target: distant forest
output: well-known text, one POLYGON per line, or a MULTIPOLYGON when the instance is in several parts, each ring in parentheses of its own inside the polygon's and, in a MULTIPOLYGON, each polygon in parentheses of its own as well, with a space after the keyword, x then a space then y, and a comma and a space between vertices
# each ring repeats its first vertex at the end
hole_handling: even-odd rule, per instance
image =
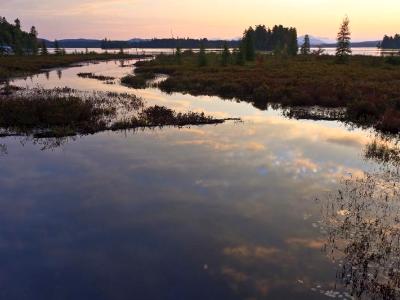
POLYGON ((38 34, 35 27, 33 25, 29 33, 21 30, 21 23, 19 19, 15 19, 14 24, 10 24, 4 17, 0 17, 0 46, 7 46, 11 47, 16 54, 37 54, 38 50, 38 43, 37 36, 38 34))
MULTIPOLYGON (((108 49, 133 48, 201 48, 199 47, 219 49, 224 47, 226 43, 229 48, 239 48, 242 40, 217 40, 182 38, 169 38, 167 39, 135 40, 125 41, 114 41, 105 39, 101 41, 101 49, 108 49)), ((290 53, 297 53, 298 48, 297 41, 297 32, 295 28, 287 28, 280 25, 275 25, 272 29, 268 28, 264 25, 257 25, 254 30, 252 26, 244 32, 243 40, 248 38, 254 46, 255 50, 260 51, 282 51, 285 49, 290 53)))
POLYGON ((289 54, 296 55, 298 51, 297 30, 292 27, 288 28, 281 25, 275 25, 272 29, 268 28, 264 25, 257 25, 254 29, 251 27, 245 31, 244 37, 243 39, 249 38, 253 41, 255 50, 260 51, 278 51, 280 52, 285 51, 289 54))
POLYGON ((202 45, 206 48, 222 48, 226 42, 228 42, 228 46, 232 48, 238 47, 240 42, 236 40, 227 41, 223 40, 194 39, 186 38, 187 39, 176 38, 170 38, 166 39, 160 39, 142 40, 120 41, 113 41, 105 39, 101 41, 101 48, 104 49, 134 48, 188 48, 186 49, 194 48, 198 48, 202 45))
POLYGON ((393 36, 389 36, 385 35, 380 45, 380 48, 385 49, 400 49, 400 34, 397 34, 393 36))

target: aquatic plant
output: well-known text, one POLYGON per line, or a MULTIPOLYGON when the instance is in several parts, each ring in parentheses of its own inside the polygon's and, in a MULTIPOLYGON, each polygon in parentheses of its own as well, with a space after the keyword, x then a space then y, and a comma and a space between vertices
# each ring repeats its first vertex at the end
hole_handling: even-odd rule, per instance
POLYGON ((399 172, 382 172, 380 173, 367 173, 361 177, 350 177, 343 180, 338 191, 321 200, 322 214, 321 228, 327 237, 324 249, 327 254, 338 266, 336 274, 337 281, 347 287, 351 295, 357 299, 397 299, 400 295, 400 258, 398 254, 400 250, 400 206, 399 199, 400 195, 399 172))

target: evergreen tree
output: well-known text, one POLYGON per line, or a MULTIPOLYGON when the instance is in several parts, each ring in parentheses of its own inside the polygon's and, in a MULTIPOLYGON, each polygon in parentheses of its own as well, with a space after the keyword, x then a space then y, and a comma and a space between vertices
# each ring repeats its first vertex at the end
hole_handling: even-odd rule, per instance
POLYGON ((288 39, 285 44, 287 48, 287 54, 291 56, 296 56, 298 53, 298 45, 297 36, 297 32, 296 28, 289 28, 288 37, 288 39))
POLYGON ((40 54, 43 55, 48 55, 48 51, 46 43, 43 39, 42 41, 40 54))
POLYGON ((226 42, 225 41, 224 46, 221 57, 221 62, 222 66, 227 66, 229 62, 231 52, 230 54, 230 52, 228 47, 228 43, 226 42))
POLYGON ((343 62, 347 61, 352 52, 350 42, 351 44, 351 34, 349 28, 349 24, 350 22, 347 16, 346 16, 343 21, 340 27, 337 37, 337 45, 336 54, 338 61, 339 62, 343 62))
POLYGON ((201 41, 200 46, 200 50, 198 56, 198 64, 201 68, 202 67, 207 65, 207 57, 205 49, 204 41, 201 41))
POLYGON ((37 39, 38 33, 35 27, 36 26, 32 26, 29 35, 29 47, 32 53, 32 54, 37 55, 38 53, 38 43, 37 39))
POLYGON ((244 51, 245 57, 245 59, 249 61, 254 61, 255 57, 255 36, 254 29, 251 27, 244 32, 243 41, 244 47, 245 53, 244 51))
POLYGON ((15 26, 17 30, 20 30, 21 28, 21 23, 19 19, 17 19, 19 18, 15 19, 14 23, 15 21, 15 26))
POLYGON ((383 39, 383 40, 379 46, 382 49, 400 49, 400 36, 399 34, 395 34, 395 36, 389 36, 385 35, 383 39))
POLYGON ((309 55, 311 52, 310 39, 308 34, 306 35, 305 35, 304 39, 304 43, 302 44, 301 49, 300 51, 302 55, 309 55))
POLYGON ((54 42, 54 49, 55 49, 54 51, 56 55, 60 55, 61 54, 61 50, 59 44, 59 43, 56 39, 54 42))

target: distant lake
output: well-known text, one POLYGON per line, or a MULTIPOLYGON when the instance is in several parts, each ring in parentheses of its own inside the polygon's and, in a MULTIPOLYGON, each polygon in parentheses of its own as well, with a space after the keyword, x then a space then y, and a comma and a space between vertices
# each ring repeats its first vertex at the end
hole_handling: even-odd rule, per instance
MULTIPOLYGON (((188 299, 193 300, 252 299, 323 299, 329 297, 351 299, 352 288, 339 279, 341 273, 349 283, 369 283, 373 281, 352 263, 348 273, 349 254, 332 252, 327 245, 337 242, 337 246, 352 242, 359 234, 349 233, 335 239, 334 230, 325 223, 333 220, 324 210, 335 207, 337 202, 330 203, 328 195, 344 188, 344 181, 381 171, 386 165, 365 156, 368 145, 381 138, 372 131, 356 128, 334 121, 315 121, 286 119, 280 110, 261 110, 248 103, 224 100, 217 97, 193 96, 178 93, 166 94, 155 88, 136 90, 121 86, 118 79, 113 86, 93 79, 77 77, 78 72, 88 72, 120 78, 133 71, 134 60, 81 64, 68 68, 56 69, 24 79, 13 80, 12 84, 24 87, 68 87, 81 90, 133 93, 142 97, 150 104, 162 105, 181 111, 202 111, 216 117, 241 117, 243 122, 229 122, 220 125, 171 127, 119 132, 108 132, 59 140, 22 137, 0 137, 0 299, 51 299, 97 300, 110 299, 188 299)), ((333 212, 350 217, 351 209, 344 204, 333 212)), ((372 237, 375 232, 373 224, 353 228, 362 230, 372 237)), ((370 241, 376 251, 389 258, 397 257, 384 252, 390 245, 381 248, 370 241)), ((361 53, 377 53, 367 49, 353 49, 361 53)))
MULTIPOLYGON (((395 54, 399 53, 399 50, 382 50, 375 47, 368 47, 364 48, 352 48, 353 55, 368 55, 377 56, 395 54)), ((145 53, 148 54, 161 54, 159 53, 171 54, 176 49, 159 49, 153 48, 155 49, 145 48, 146 49, 140 48, 136 49, 135 47, 131 49, 124 49, 124 53, 137 54, 145 53)), ((67 53, 81 52, 85 52, 87 50, 84 48, 66 48, 67 53)), ((323 48, 325 53, 330 55, 334 55, 336 50, 335 48, 323 48)), ((106 50, 99 48, 88 48, 88 51, 93 51, 99 53, 104 53, 106 50)), ((111 50, 109 48, 108 53, 118 53, 119 49, 111 50)), ((208 49, 208 51, 222 51, 219 49, 208 49)), ((49 48, 49 52, 54 52, 54 48, 49 48)), ((313 48, 310 50, 317 50, 317 48, 313 48)), ((194 48, 193 51, 197 51, 194 48)), ((182 49, 185 50, 190 50, 188 49, 182 49)))

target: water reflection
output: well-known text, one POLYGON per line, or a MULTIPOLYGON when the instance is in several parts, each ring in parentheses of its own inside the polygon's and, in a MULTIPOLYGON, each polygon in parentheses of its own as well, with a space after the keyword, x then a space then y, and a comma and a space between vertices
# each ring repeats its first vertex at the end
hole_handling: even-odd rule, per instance
MULTIPOLYGON (((389 273, 391 264, 397 263, 395 252, 397 245, 393 241, 391 253, 379 252, 380 245, 387 246, 397 231, 389 227, 397 211, 394 189, 386 202, 381 184, 371 184, 364 175, 381 166, 379 160, 365 160, 364 151, 375 139, 370 132, 357 129, 350 132, 342 123, 323 121, 302 121, 285 119, 276 111, 261 111, 249 104, 224 101, 215 97, 195 97, 180 94, 166 95, 155 89, 131 90, 117 84, 108 86, 98 81, 77 77, 78 72, 87 72, 119 78, 133 69, 120 67, 119 61, 64 69, 61 82, 54 70, 27 81, 20 80, 13 83, 21 86, 41 84, 46 88, 65 86, 77 89, 137 93, 151 104, 166 105, 177 110, 200 110, 218 117, 241 116, 244 122, 209 126, 159 129, 121 132, 104 132, 75 139, 22 139, 18 137, 1 138, 1 149, 6 149, 0 159, 0 293, 4 299, 53 299, 61 295, 68 299, 320 299, 331 297, 351 298, 347 290, 335 279, 337 263, 341 263, 337 277, 357 296, 364 284, 365 295, 395 295, 373 291, 372 277, 362 283, 365 257, 372 253, 375 264, 385 262, 382 266, 389 273), (315 204, 314 197, 340 188, 344 197, 331 197, 325 204, 321 224, 320 203, 315 204), (376 199, 374 203, 349 197, 356 194, 353 181, 358 177, 357 190, 376 199), (342 185, 340 180, 348 173, 352 174, 351 183, 342 185), (359 273, 349 272, 349 263, 359 267, 359 273), (325 249, 336 262, 323 255, 327 235, 329 239, 325 249), (382 193, 366 193, 368 186, 377 191, 379 186, 382 193), (386 233, 380 241, 380 227, 386 233), (368 240, 366 248, 360 243, 368 240)), ((381 271, 386 281, 378 281, 381 286, 395 286, 397 277, 381 271)), ((367 266, 372 274, 375 267, 367 266)))
POLYGON ((366 159, 379 162, 378 171, 349 176, 343 179, 336 192, 321 200, 322 214, 323 218, 320 224, 321 231, 327 236, 325 251, 330 259, 338 264, 336 275, 337 282, 346 286, 351 295, 359 299, 396 299, 400 297, 400 202, 400 185, 399 152, 397 139, 379 137, 366 145, 365 155, 366 159))

